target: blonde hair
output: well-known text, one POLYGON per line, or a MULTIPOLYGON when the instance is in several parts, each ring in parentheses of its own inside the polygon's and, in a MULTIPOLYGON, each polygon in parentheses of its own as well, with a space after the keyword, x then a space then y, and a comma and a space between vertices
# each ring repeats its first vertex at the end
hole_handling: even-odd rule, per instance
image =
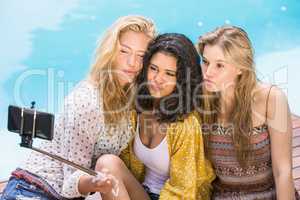
POLYGON ((127 114, 128 109, 126 109, 132 100, 130 100, 133 93, 130 87, 122 88, 116 76, 113 72, 113 64, 117 54, 119 41, 120 37, 124 32, 129 31, 140 32, 144 33, 152 39, 156 33, 154 24, 151 20, 142 16, 130 15, 128 16, 121 17, 114 22, 111 27, 108 28, 103 37, 98 43, 95 54, 95 60, 92 66, 91 70, 89 74, 89 78, 96 84, 99 89, 101 97, 101 101, 103 102, 104 115, 105 123, 115 124, 121 121, 127 114))
MULTIPOLYGON (((231 111, 229 119, 232 119, 233 129, 232 138, 233 136, 233 141, 237 154, 238 161, 242 166, 246 166, 247 161, 249 158, 251 150, 249 133, 253 130, 252 115, 252 93, 257 83, 257 81, 254 64, 254 53, 247 33, 241 28, 233 26, 222 26, 200 37, 197 47, 201 56, 203 56, 204 47, 207 45, 218 45, 222 50, 226 58, 229 58, 235 66, 241 70, 241 74, 239 76, 235 85, 234 94, 235 107, 233 111, 231 111)), ((217 123, 220 112, 220 103, 221 93, 210 93, 204 89, 206 95, 215 95, 216 98, 212 100, 205 98, 204 103, 204 110, 210 111, 214 110, 213 114, 208 115, 202 113, 204 123, 211 125, 217 123)), ((209 145, 209 134, 206 134, 206 145, 209 145)))

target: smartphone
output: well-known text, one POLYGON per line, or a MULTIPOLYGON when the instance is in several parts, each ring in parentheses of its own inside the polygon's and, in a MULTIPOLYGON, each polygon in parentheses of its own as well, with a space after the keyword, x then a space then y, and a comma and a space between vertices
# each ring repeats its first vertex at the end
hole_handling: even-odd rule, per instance
POLYGON ((9 105, 8 110, 8 123, 7 125, 8 131, 17 133, 21 135, 21 134, 28 135, 28 136, 32 135, 33 130, 35 130, 35 132, 34 137, 35 137, 47 140, 52 140, 53 138, 54 120, 54 115, 50 113, 43 112, 32 109, 17 107, 18 106, 9 105), (34 122, 34 113, 36 113, 36 119, 34 124, 34 122), (23 133, 21 133, 21 127, 23 127, 23 133), (23 121, 22 118, 22 109, 23 111, 23 121))

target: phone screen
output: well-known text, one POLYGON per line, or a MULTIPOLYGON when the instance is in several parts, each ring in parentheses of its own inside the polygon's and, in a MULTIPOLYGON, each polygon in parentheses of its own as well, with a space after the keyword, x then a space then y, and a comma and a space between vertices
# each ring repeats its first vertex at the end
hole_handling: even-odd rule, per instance
MULTIPOLYGON (((35 137, 42 138, 40 139, 52 140, 53 138, 54 116, 53 114, 44 112, 36 111, 35 132, 35 137)), ((8 109, 8 126, 7 126, 9 131, 21 134, 22 118, 22 108, 20 107, 10 105, 8 109)), ((35 110, 31 109, 24 108, 23 111, 23 132, 22 134, 28 135, 32 135, 34 122, 34 114, 35 110)))

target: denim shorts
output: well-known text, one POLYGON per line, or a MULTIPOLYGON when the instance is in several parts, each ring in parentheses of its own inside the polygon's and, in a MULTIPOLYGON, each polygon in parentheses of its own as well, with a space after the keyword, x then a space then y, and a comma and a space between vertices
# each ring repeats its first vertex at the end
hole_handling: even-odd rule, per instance
MULTIPOLYGON (((38 176, 28 171, 21 169, 18 168, 13 172, 3 192, 2 196, 0 196, 0 200, 30 200, 28 199, 37 200, 68 200, 67 198, 63 197, 54 190, 45 180, 38 176)), ((75 198, 72 200, 80 200, 84 198, 80 197, 79 198, 75 198)))
POLYGON ((30 200, 28 199, 37 200, 54 200, 54 198, 52 198, 48 195, 45 192, 34 185, 31 184, 22 179, 18 179, 14 177, 12 177, 7 184, 0 199, 1 200, 30 200))
POLYGON ((149 187, 145 185, 142 185, 145 190, 149 196, 151 200, 159 200, 160 195, 155 193, 153 193, 151 192, 149 187))

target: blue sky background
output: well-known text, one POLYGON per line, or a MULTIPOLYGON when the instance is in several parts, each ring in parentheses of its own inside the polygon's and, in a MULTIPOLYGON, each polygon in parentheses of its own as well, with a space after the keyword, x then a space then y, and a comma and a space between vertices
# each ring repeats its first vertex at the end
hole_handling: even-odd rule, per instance
POLYGON ((0 180, 8 177, 11 170, 13 170, 29 151, 18 146, 20 136, 6 131, 7 105, 12 104, 23 106, 29 106, 32 100, 36 100, 38 109, 54 113, 58 111, 64 97, 73 86, 84 77, 89 70, 97 40, 108 26, 120 16, 131 14, 140 14, 152 18, 155 22, 160 32, 178 32, 186 34, 195 42, 200 35, 224 24, 230 24, 243 27, 249 34, 255 49, 258 74, 262 80, 279 85, 287 94, 291 109, 295 113, 300 115, 299 70, 300 46, 300 0, 246 0, 242 1, 234 0, 220 1, 212 0, 208 1, 194 0, 185 1, 157 0, 148 1, 136 0, 30 0, 23 1, 14 0, 0 0, 0 7, 0 100, 0 180))

